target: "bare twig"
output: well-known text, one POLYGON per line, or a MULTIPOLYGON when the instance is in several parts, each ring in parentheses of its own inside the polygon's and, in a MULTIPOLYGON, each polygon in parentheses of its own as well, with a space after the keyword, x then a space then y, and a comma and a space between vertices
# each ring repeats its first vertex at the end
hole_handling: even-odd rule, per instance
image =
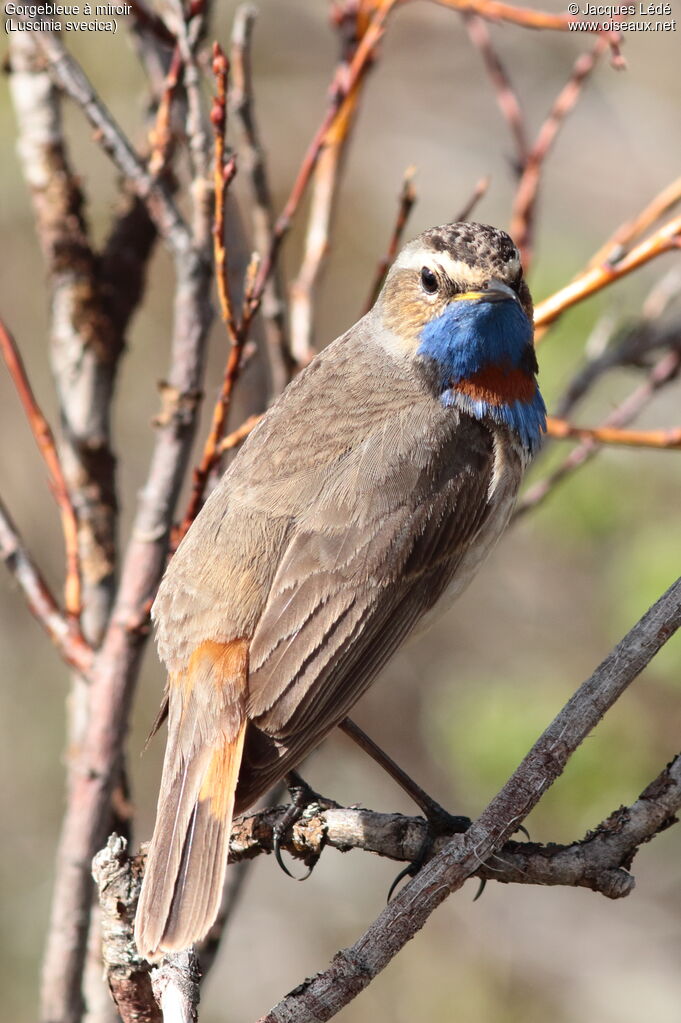
MULTIPOLYGON (((681 805, 681 758, 679 754, 646 789, 632 807, 621 807, 582 840, 565 845, 509 841, 492 859, 478 865, 474 873, 480 879, 508 883, 575 886, 588 888, 611 898, 622 898, 634 889, 634 880, 628 869, 639 847, 672 823, 681 805)), ((280 839, 280 847, 308 864, 316 861, 326 847, 341 851, 360 850, 403 862, 414 862, 422 852, 428 826, 423 818, 379 813, 370 810, 324 805, 308 806, 299 821, 280 839)), ((236 863, 273 850, 274 836, 288 808, 278 807, 247 815, 235 822, 230 843, 230 862, 236 863)), ((432 842, 431 857, 444 848, 450 839, 441 835, 432 842)))
POLYGON ((519 176, 526 165, 530 152, 530 147, 527 129, 519 98, 508 73, 495 48, 485 21, 478 15, 466 13, 464 19, 470 39, 481 54, 494 89, 498 105, 508 126, 515 145, 515 156, 514 163, 519 176))
POLYGON ((237 428, 221 440, 218 447, 218 452, 220 455, 239 446, 259 423, 263 419, 263 414, 251 416, 247 419, 237 428))
POLYGON ((25 412, 30 428, 47 468, 51 487, 60 512, 66 552, 67 569, 65 587, 65 602, 67 613, 73 620, 73 627, 78 631, 77 623, 81 610, 81 584, 77 518, 64 477, 51 429, 40 409, 34 396, 20 355, 13 337, 0 319, 0 349, 25 412))
POLYGON ((66 50, 58 36, 48 31, 32 33, 49 63, 49 71, 64 92, 80 106, 96 133, 96 139, 134 190, 145 202, 161 236, 177 255, 185 253, 192 243, 192 237, 174 202, 169 190, 163 180, 156 177, 149 172, 91 85, 82 69, 66 50))
POLYGON ((659 256, 680 247, 681 243, 681 216, 668 221, 659 228, 647 239, 634 247, 614 263, 604 263, 584 269, 571 283, 537 305, 535 309, 535 327, 538 332, 537 341, 542 336, 543 330, 556 320, 565 310, 625 276, 659 256))
POLYGON ((557 439, 593 440, 600 444, 655 448, 662 449, 681 449, 681 427, 655 430, 629 430, 613 427, 603 427, 589 428, 579 427, 564 420, 548 417, 546 433, 551 437, 557 439))
POLYGON ((681 201, 681 176, 664 189, 633 219, 621 225, 596 253, 589 262, 588 267, 594 267, 604 263, 617 261, 631 244, 681 201))
MULTIPOLYGON (((646 381, 633 391, 603 422, 602 428, 620 429, 630 422, 650 400, 658 390, 677 377, 681 366, 681 351, 676 350, 667 353, 651 370, 646 381)), ((513 516, 513 521, 543 502, 560 482, 591 459, 600 449, 598 441, 590 438, 581 442, 560 465, 545 478, 532 485, 526 492, 517 506, 513 516)))
MULTIPOLYGON (((330 247, 331 233, 343 163, 362 94, 362 90, 371 61, 367 60, 363 64, 352 85, 348 89, 326 134, 313 171, 312 191, 302 261, 297 275, 290 287, 290 318, 291 352, 298 367, 307 365, 315 355, 314 334, 314 312, 316 296, 330 247)), ((355 55, 372 23, 362 6, 349 5, 341 10, 341 16, 336 19, 341 38, 342 59, 335 76, 337 82, 342 82, 344 75, 349 73, 355 55)), ((375 6, 376 13, 381 6, 378 2, 375 6)))
POLYGON ((395 221, 385 255, 380 259, 365 307, 365 313, 373 306, 382 287, 389 268, 396 256, 412 209, 417 200, 417 193, 413 182, 416 171, 416 166, 410 166, 405 171, 402 185, 398 199, 398 208, 395 221))
MULTIPOLYGON (((570 23, 580 20, 581 15, 573 16, 566 14, 555 14, 502 3, 497 0, 432 0, 437 4, 464 12, 476 14, 483 18, 494 22, 503 21, 529 28, 567 31, 570 23)), ((611 50, 612 65, 619 68, 625 66, 620 50, 621 34, 601 27, 605 19, 592 19, 588 31, 600 34, 607 40, 611 50)))
MULTIPOLYGON (((274 216, 264 148, 261 141, 256 119, 253 90, 251 54, 253 31, 258 10, 250 4, 242 4, 237 9, 233 23, 231 59, 232 86, 230 100, 243 135, 244 163, 252 195, 251 211, 255 249, 263 253, 269 251, 272 243, 274 216)), ((293 362, 290 354, 286 323, 286 301, 279 268, 275 266, 264 288, 262 306, 272 394, 278 395, 290 380, 293 362)))
POLYGON ((580 56, 575 63, 570 78, 555 100, 550 112, 539 132, 536 140, 526 157, 514 200, 511 218, 510 233, 518 246, 524 267, 529 268, 532 255, 534 221, 543 165, 554 144, 560 128, 578 100, 583 86, 607 46, 607 42, 601 36, 590 52, 580 56))
POLYGON ((490 183, 490 178, 487 176, 478 180, 471 195, 465 204, 453 218, 454 221, 467 221, 477 205, 486 194, 490 183))
POLYGON ((351 947, 338 952, 328 968, 302 984, 265 1015, 258 1023, 323 1023, 356 997, 422 927, 432 912, 504 844, 564 768, 573 752, 681 624, 681 580, 677 580, 621 641, 581 687, 546 730, 499 793, 465 834, 454 838, 406 885, 360 938, 351 947))
POLYGON ((376 0, 365 30, 348 66, 344 63, 337 69, 330 87, 331 103, 305 154, 289 196, 274 226, 270 247, 262 263, 253 288, 247 312, 249 321, 255 316, 261 304, 265 285, 273 272, 282 242, 291 227, 293 218, 306 191, 320 156, 338 124, 347 114, 346 103, 374 58, 375 51, 385 31, 388 17, 400 0, 376 0))
POLYGON ((171 127, 172 105, 180 83, 183 70, 183 65, 180 47, 176 45, 165 78, 163 91, 158 105, 154 124, 149 134, 150 154, 147 163, 149 173, 155 177, 160 175, 165 167, 172 147, 173 135, 171 127))
POLYGON ((153 969, 151 976, 154 995, 161 1010, 164 1023, 198 1023, 198 1006, 200 998, 200 971, 198 961, 193 948, 174 953, 165 958, 161 964, 153 969))
POLYGON ((0 555, 22 590, 30 611, 44 628, 59 653, 69 665, 86 676, 91 671, 93 652, 80 634, 74 632, 71 621, 62 614, 49 588, 20 537, 4 504, 0 500, 0 555))

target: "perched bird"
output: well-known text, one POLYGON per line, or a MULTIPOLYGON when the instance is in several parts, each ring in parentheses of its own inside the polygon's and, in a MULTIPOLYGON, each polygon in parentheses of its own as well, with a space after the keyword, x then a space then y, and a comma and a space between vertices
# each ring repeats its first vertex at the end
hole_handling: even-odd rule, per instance
POLYGON ((507 525, 525 466, 539 444, 546 412, 536 379, 531 300, 516 247, 506 233, 479 223, 454 223, 426 231, 399 254, 371 311, 317 356, 275 402, 223 476, 170 562, 153 607, 159 653, 168 670, 168 737, 156 820, 135 924, 139 953, 150 959, 194 943, 208 931, 218 912, 225 873, 232 816, 244 811, 316 747, 344 717, 411 631, 460 594, 507 525))

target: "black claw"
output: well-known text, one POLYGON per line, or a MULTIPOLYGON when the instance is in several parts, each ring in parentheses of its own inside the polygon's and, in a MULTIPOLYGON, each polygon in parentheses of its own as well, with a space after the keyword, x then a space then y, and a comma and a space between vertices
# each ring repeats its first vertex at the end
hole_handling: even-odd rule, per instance
POLYGON ((426 833, 420 849, 414 860, 398 874, 392 883, 388 893, 387 902, 389 902, 396 888, 405 877, 414 877, 429 858, 435 839, 443 835, 451 835, 463 833, 470 827, 471 821, 469 817, 452 815, 434 801, 430 801, 426 813, 426 833))
POLYGON ((298 879, 283 862, 281 844, 285 835, 301 817, 306 807, 313 803, 323 801, 321 797, 295 772, 290 772, 285 779, 291 796, 291 802, 280 819, 273 827, 273 851, 277 864, 286 875, 294 880, 303 881, 309 878, 316 864, 316 860, 310 865, 307 873, 298 879))
POLYGON ((387 905, 390 901, 393 894, 400 882, 406 877, 414 877, 421 865, 417 865, 415 860, 397 874, 389 889, 386 901, 387 905))
POLYGON ((487 879, 481 879, 478 888, 474 897, 473 902, 476 902, 482 895, 485 888, 487 884, 487 879))

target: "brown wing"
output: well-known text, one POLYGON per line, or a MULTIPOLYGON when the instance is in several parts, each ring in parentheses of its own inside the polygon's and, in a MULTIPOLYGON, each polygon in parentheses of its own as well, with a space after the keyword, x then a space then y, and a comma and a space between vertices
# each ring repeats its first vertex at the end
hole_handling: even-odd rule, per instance
POLYGON ((488 492, 493 468, 493 442, 488 432, 466 418, 458 422, 455 414, 444 418, 434 409, 430 428, 415 435, 403 421, 395 425, 403 431, 398 444, 374 436, 366 441, 365 450, 352 455, 362 466, 347 465, 324 491, 323 502, 312 506, 299 524, 274 578, 269 597, 251 642, 247 712, 251 721, 275 742, 268 744, 248 735, 245 758, 239 780, 238 801, 239 812, 322 740, 325 734, 344 717, 416 623, 445 590, 488 515, 488 492), (349 484, 348 476, 358 482, 355 490, 349 484))

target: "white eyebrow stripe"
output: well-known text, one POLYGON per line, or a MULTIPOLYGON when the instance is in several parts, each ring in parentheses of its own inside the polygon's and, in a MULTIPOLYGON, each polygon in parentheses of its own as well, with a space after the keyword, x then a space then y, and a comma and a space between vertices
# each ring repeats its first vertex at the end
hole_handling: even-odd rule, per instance
MULTIPOLYGON (((395 265, 400 268, 420 270, 424 266, 436 266, 448 276, 451 281, 462 281, 472 285, 485 283, 489 276, 489 270, 479 270, 460 260, 453 259, 447 251, 435 252, 431 249, 419 248, 404 250, 398 258, 395 265)), ((520 268, 519 260, 515 259, 509 261, 506 265, 511 273, 516 274, 520 268)))

